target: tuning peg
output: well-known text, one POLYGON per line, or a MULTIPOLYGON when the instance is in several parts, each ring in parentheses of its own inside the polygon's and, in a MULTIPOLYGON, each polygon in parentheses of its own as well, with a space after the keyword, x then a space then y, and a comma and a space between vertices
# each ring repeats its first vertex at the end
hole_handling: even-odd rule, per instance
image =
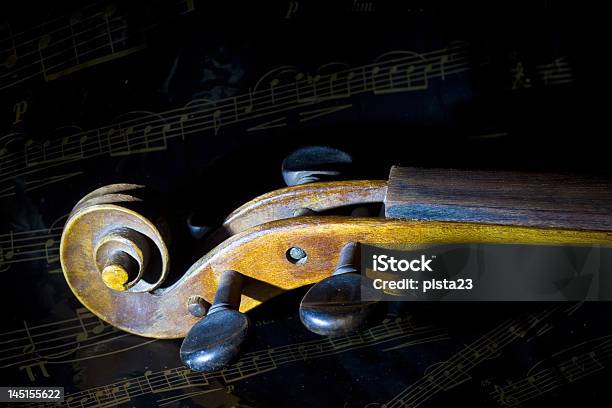
POLYGON ((250 321, 246 315, 238 311, 242 291, 243 277, 240 273, 232 270, 227 270, 222 273, 213 303, 206 316, 195 324, 188 333, 181 346, 180 353, 182 362, 193 371, 202 372, 208 372, 218 370, 230 363, 239 354, 241 347, 249 332, 250 321))
POLYGON ((358 264, 360 260, 359 244, 352 242, 344 246, 341 250, 337 267, 332 275, 314 285, 305 295, 300 305, 300 319, 308 330, 321 335, 337 336, 357 330, 365 326, 372 316, 376 302, 361 302, 361 277, 358 264))
POLYGON ((282 173, 285 183, 289 186, 293 186, 322 180, 328 178, 338 178, 352 164, 353 160, 349 154, 334 148, 322 146, 309 146, 297 150, 288 155, 282 163, 282 173))
POLYGON ((213 229, 209 226, 205 224, 208 224, 204 222, 200 218, 198 214, 193 211, 187 218, 186 223, 190 234, 194 239, 199 240, 209 233, 213 229))

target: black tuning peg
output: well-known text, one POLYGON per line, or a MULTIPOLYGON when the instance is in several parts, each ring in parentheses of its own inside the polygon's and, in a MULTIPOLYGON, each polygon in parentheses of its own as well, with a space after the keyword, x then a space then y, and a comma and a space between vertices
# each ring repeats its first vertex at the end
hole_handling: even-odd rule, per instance
POLYGON ((309 146, 297 150, 288 155, 282 163, 282 175, 285 182, 288 186, 292 186, 299 185, 331 178, 337 178, 348 170, 353 161, 352 157, 349 154, 334 148, 322 146, 309 146))
POLYGON ((346 334, 357 330, 365 326, 372 317, 377 302, 371 301, 361 301, 361 275, 359 274, 360 250, 359 244, 351 242, 344 246, 341 251, 337 267, 332 275, 314 285, 305 295, 300 304, 300 318, 305 327, 312 332, 322 335, 334 336, 346 334))
POLYGON ((246 315, 238 311, 242 291, 243 277, 238 271, 226 270, 221 276, 213 303, 206 316, 198 322, 190 329, 181 346, 180 355, 182 362, 193 371, 202 372, 208 372, 221 369, 235 359, 239 353, 242 345, 249 332, 250 322, 246 315))

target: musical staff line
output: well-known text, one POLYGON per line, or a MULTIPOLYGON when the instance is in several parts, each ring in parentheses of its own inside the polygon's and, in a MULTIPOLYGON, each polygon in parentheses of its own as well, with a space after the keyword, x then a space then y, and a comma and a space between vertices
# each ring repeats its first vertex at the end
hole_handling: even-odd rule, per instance
MULTIPOLYGON (((0 234, 0 273, 8 271, 13 264, 45 260, 48 267, 55 264, 59 261, 59 248, 63 226, 63 221, 67 216, 62 216, 52 224, 50 228, 17 232, 11 231, 5 234, 0 234)), ((57 273, 56 268, 49 270, 49 273, 57 273)))
MULTIPOLYGON (((540 83, 547 86, 565 84, 573 82, 573 70, 568 57, 564 56, 556 59, 550 63, 536 65, 534 68, 534 73, 540 83)), ((531 80, 522 63, 518 62, 514 68, 510 70, 513 80, 512 89, 524 89, 531 88, 533 85, 531 80)))
MULTIPOLYGON (((140 17, 141 13, 128 12, 121 14, 117 13, 118 7, 114 3, 98 2, 74 12, 67 16, 58 17, 15 34, 9 23, 4 23, 1 27, 8 35, 0 40, 0 61, 4 62, 1 66, 7 70, 0 75, 0 90, 11 87, 35 77, 42 77, 46 82, 90 66, 122 57, 141 50, 146 47, 144 31, 133 31, 129 22, 131 17, 140 17), (120 38, 115 38, 114 33, 121 33, 120 38)), ((194 9, 193 0, 175 0, 164 6, 161 16, 186 14, 194 9)), ((145 29, 150 29, 156 25, 151 22, 146 22, 145 29)))
POLYGON ((7 368, 17 366, 23 366, 34 362, 48 364, 57 364, 99 357, 105 355, 114 354, 145 345, 155 340, 137 337, 120 331, 99 319, 86 309, 80 308, 75 313, 75 318, 33 326, 29 326, 24 321, 24 328, 0 334, 0 368, 7 368), (102 355, 98 354, 74 359, 64 359, 69 355, 73 354, 77 351, 81 351, 124 338, 130 336, 137 340, 137 344, 115 349, 102 355))
MULTIPOLYGON (((417 57, 413 55, 373 65, 378 68, 376 76, 366 71, 371 64, 321 77, 316 81, 311 78, 273 89, 256 90, 244 95, 224 99, 217 102, 201 101, 196 112, 193 104, 159 114, 152 120, 133 119, 116 124, 78 133, 62 140, 62 144, 47 145, 28 142, 21 153, 4 153, 5 159, 1 169, 2 181, 40 171, 51 167, 100 155, 120 156, 166 149, 168 140, 179 137, 183 139, 189 134, 211 130, 217 133, 221 127, 317 103, 367 92, 389 91, 389 86, 398 87, 399 92, 405 92, 410 86, 420 87, 422 82, 432 78, 442 77, 442 67, 426 70, 425 66, 441 62, 441 54, 449 53, 447 48, 426 54, 428 59, 421 61, 426 56, 417 57), (391 72, 391 67, 402 67, 406 69, 412 65, 412 76, 397 70, 391 72), (348 76, 342 80, 334 79, 343 72, 348 76), (393 79, 396 75, 402 78, 393 79)), ((444 75, 463 72, 471 68, 463 52, 456 51, 444 71, 444 75)))
POLYGON ((384 408, 413 407, 419 406, 442 391, 451 389, 471 379, 468 372, 486 360, 496 357, 502 350, 516 340, 525 336, 526 332, 534 327, 560 309, 560 306, 555 306, 543 310, 536 315, 525 318, 509 319, 488 332, 447 360, 437 364, 434 369, 427 373, 420 379, 403 390, 383 406, 384 408))
MULTIPOLYGON (((27 192, 33 191, 49 185, 69 179, 83 174, 82 170, 77 172, 74 172, 55 176, 47 177, 42 179, 26 180, 25 185, 23 190, 27 192)), ((10 186, 0 188, 0 198, 5 198, 13 196, 16 194, 16 187, 12 185, 10 186)))
POLYGON ((507 385, 503 386, 496 385, 490 395, 499 405, 506 407, 513 407, 545 394, 553 390, 590 376, 609 368, 612 358, 612 335, 606 335, 577 345, 561 351, 552 356, 553 360, 559 360, 559 357, 567 357, 551 367, 539 368, 540 363, 533 366, 524 378, 513 381, 509 380, 507 385), (583 349, 588 347, 588 351, 576 352, 576 349, 583 349))
MULTIPOLYGON (((183 366, 156 372, 147 370, 144 375, 66 395, 64 406, 85 408, 94 407, 109 407, 127 402, 138 396, 181 390, 192 387, 210 386, 213 381, 221 381, 228 384, 250 377, 274 370, 283 365, 299 361, 306 361, 334 355, 361 348, 373 346, 408 337, 413 337, 413 345, 442 341, 450 339, 443 330, 425 326, 415 327, 409 319, 394 319, 360 333, 338 337, 332 340, 328 338, 309 341, 271 348, 246 354, 238 362, 223 370, 205 374, 193 372, 183 366)), ((23 406, 41 406, 31 404, 23 406)), ((53 406, 53 404, 47 404, 42 406, 53 406)))

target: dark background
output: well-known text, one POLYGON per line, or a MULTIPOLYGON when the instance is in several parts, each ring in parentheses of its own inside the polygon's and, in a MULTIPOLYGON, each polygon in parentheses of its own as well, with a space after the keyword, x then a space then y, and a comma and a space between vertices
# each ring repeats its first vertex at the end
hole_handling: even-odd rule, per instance
MULTIPOLYGON (((284 186, 279 168, 284 157, 295 148, 316 143, 340 148, 353 155, 355 164, 349 178, 386 179, 390 165, 532 170, 606 174, 610 172, 607 144, 611 63, 605 12, 584 4, 547 1, 478 3, 350 1, 193 2, 193 11, 184 3, 169 0, 120 4, 69 2, 3 2, 0 18, 0 70, 0 149, 21 158, 26 145, 56 144, 71 134, 112 124, 126 117, 144 117, 182 107, 195 100, 215 101, 264 88, 276 77, 280 85, 291 84, 291 79, 271 71, 288 65, 311 75, 371 64, 390 51, 430 52, 463 42, 469 52, 468 70, 429 80, 427 89, 381 95, 368 92, 269 115, 172 140, 163 151, 112 157, 105 155, 12 173, 6 170, 7 156, 0 155, 1 296, 0 371, 2 385, 61 385, 80 396, 95 388, 180 366, 177 341, 149 341, 112 330, 108 325, 79 337, 81 322, 95 326, 65 284, 56 256, 63 218, 81 197, 97 187, 118 182, 145 183, 165 211, 177 237, 171 249, 174 272, 180 275, 200 255, 187 234, 186 219, 189 214, 213 227, 239 205, 261 193, 284 186), (104 11, 119 27, 115 51, 145 45, 141 50, 52 78, 25 74, 37 63, 10 62, 12 42, 36 44, 56 24, 69 24, 104 37, 104 11), (299 112, 349 104, 349 108, 302 123, 299 112), (247 129, 284 117, 288 126, 252 131, 247 129), (95 13, 102 15, 83 24, 78 22, 95 13), (39 342, 28 348, 28 335, 39 342), (28 109, 16 118, 25 100, 28 109), (86 7, 78 19, 74 11, 86 7), (59 17, 60 23, 42 24, 59 17)), ((411 346, 401 336, 389 342, 292 363, 236 381, 219 380, 204 387, 144 392, 123 406, 363 406, 387 403, 405 389, 425 377, 434 364, 445 361, 508 318, 533 313, 543 306, 527 304, 421 305, 389 305, 391 315, 443 330, 447 338, 411 346), (181 400, 163 400, 181 394, 181 400)), ((581 405, 611 407, 609 383, 611 321, 608 304, 564 305, 542 333, 538 331, 493 354, 454 387, 439 387, 428 398, 412 405, 438 406, 453 403, 493 406, 581 405), (544 367, 553 379, 524 402, 510 397, 511 386, 544 367), (568 376, 564 361, 579 375, 568 376)), ((301 327, 296 311, 303 290, 285 295, 251 313, 256 326, 252 351, 320 339, 301 327)), ((100 402, 90 395, 81 401, 81 406, 112 406, 120 402, 100 402)), ((103 45, 94 51, 96 56, 112 55, 103 45)), ((35 46, 25 51, 35 57, 39 50, 35 46)))

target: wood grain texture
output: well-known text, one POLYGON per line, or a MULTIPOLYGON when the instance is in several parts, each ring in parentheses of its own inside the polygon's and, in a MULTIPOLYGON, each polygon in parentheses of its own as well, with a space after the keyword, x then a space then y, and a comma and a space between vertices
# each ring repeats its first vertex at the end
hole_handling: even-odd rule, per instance
POLYGON ((612 231, 612 180, 557 174, 502 172, 392 167, 385 204, 386 217, 404 219, 473 222, 497 224, 612 231))
POLYGON ((374 203, 382 203, 386 193, 387 182, 380 180, 361 180, 359 181, 346 181, 318 182, 279 189, 260 196, 246 203, 231 213, 223 223, 223 228, 229 236, 257 225, 272 221, 294 217, 296 210, 307 209, 317 212, 328 210, 345 206, 374 203))
POLYGON ((97 212, 110 209, 109 214, 116 218, 119 211, 130 211, 113 205, 102 205, 84 209, 74 214, 67 222, 60 250, 60 255, 65 277, 72 291, 85 306, 103 320, 125 331, 147 337, 164 338, 183 337, 198 319, 188 313, 187 303, 190 296, 198 295, 212 303, 221 272, 229 269, 238 271, 246 277, 239 310, 246 312, 282 292, 319 281, 333 273, 341 248, 348 242, 384 245, 406 245, 458 243, 585 244, 612 244, 612 234, 604 232, 575 231, 464 223, 426 222, 373 218, 305 216, 271 222, 248 229, 229 238, 195 263, 182 278, 170 287, 158 289, 149 293, 118 292, 107 287, 97 270, 92 256, 94 237, 100 230, 104 221, 97 212), (286 255, 287 249, 297 245, 307 253, 307 261, 301 265, 289 261, 286 255))

